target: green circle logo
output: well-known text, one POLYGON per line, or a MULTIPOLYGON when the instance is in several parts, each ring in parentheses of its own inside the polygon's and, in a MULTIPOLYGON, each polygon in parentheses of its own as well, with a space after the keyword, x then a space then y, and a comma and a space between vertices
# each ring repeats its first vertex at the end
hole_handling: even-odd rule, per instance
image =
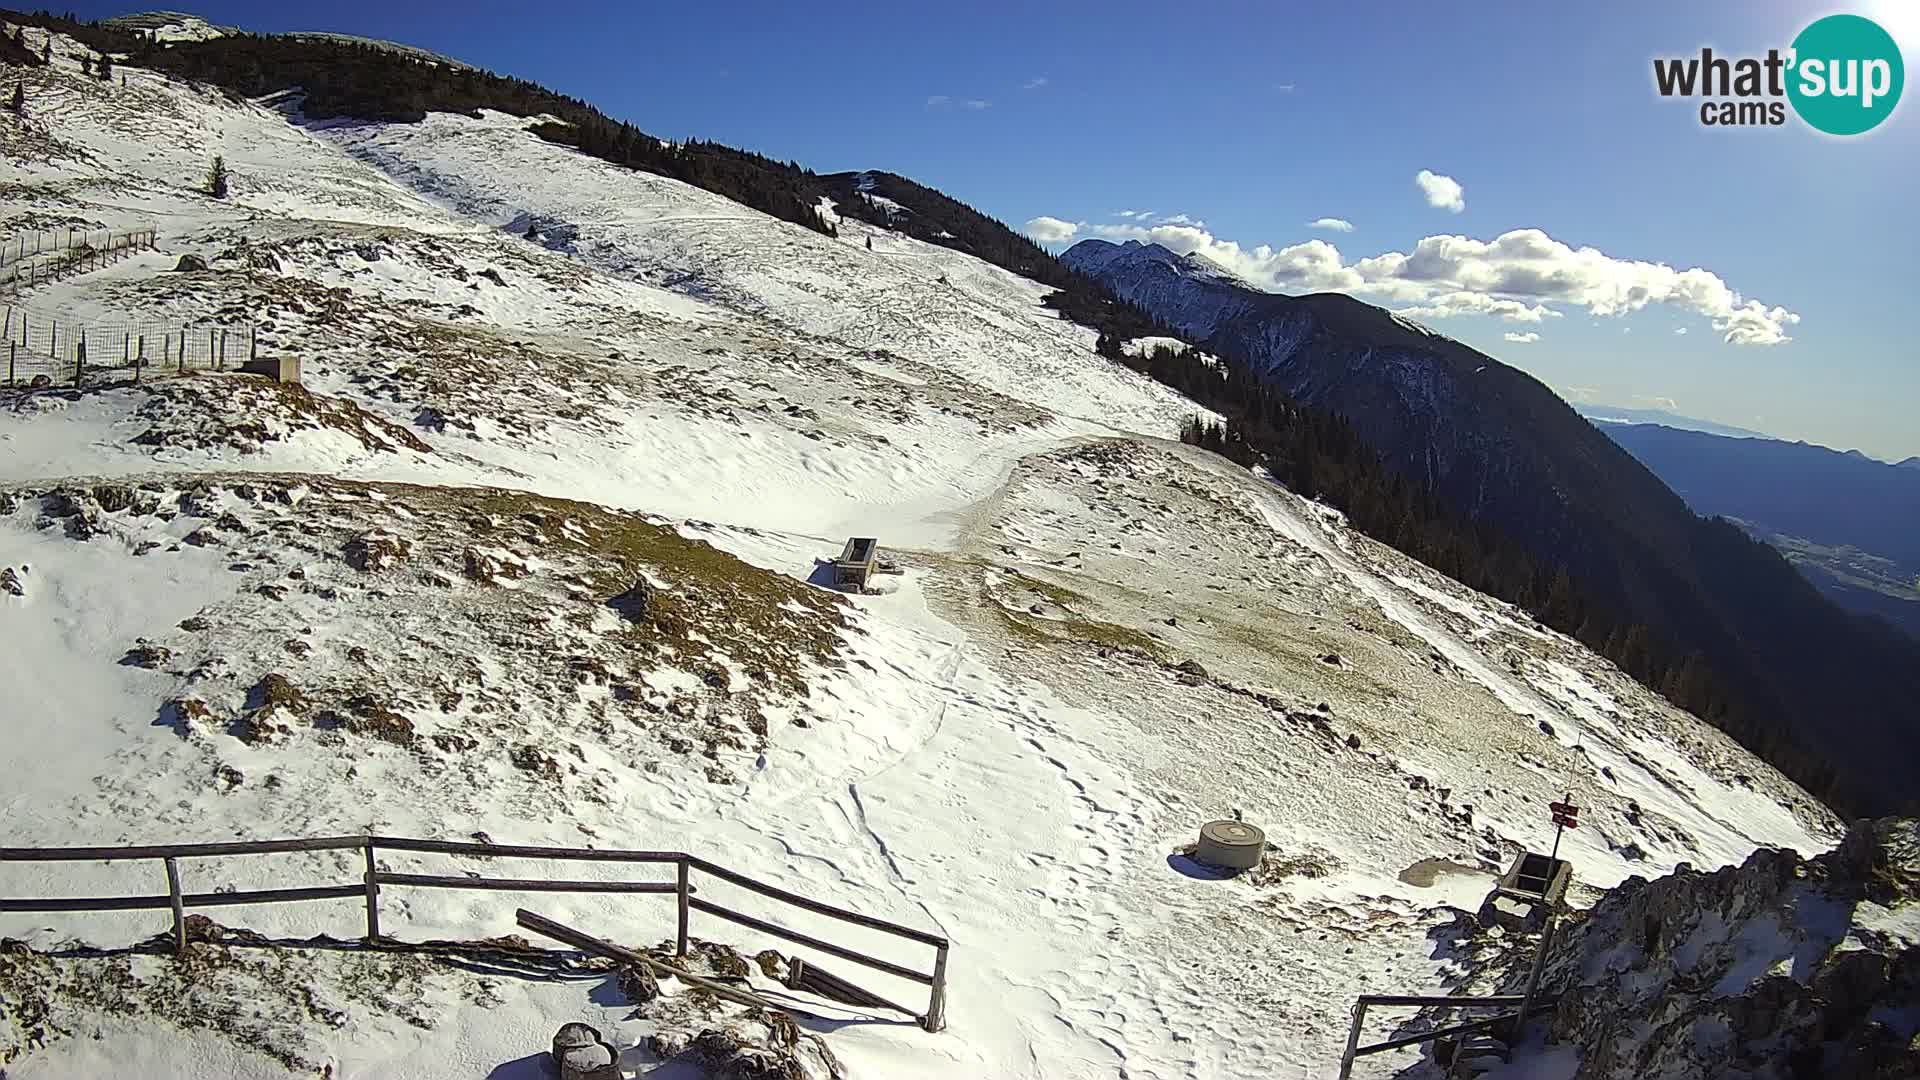
POLYGON ((1872 20, 1856 15, 1842 14, 1823 17, 1804 28, 1792 43, 1788 96, 1799 117, 1819 131, 1834 135, 1856 135, 1875 128, 1891 114, 1900 97, 1905 78, 1900 48, 1889 34, 1872 20))

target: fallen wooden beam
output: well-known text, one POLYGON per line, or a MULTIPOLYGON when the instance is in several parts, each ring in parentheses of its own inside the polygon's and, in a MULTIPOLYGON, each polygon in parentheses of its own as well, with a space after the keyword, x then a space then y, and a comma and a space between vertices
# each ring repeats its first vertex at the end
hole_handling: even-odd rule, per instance
POLYGON ((736 1003, 783 1013, 780 1007, 757 995, 708 980, 657 960, 643 953, 605 941, 525 909, 517 909, 516 922, 521 927, 596 955, 648 968, 657 976, 665 974, 680 980, 687 985, 699 988, 736 1003))

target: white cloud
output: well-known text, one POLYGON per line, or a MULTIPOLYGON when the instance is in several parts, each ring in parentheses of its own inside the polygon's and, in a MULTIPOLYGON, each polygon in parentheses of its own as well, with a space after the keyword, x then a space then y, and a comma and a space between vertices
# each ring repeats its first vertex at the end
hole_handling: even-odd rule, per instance
POLYGON ((1308 223, 1307 228, 1319 229, 1344 233, 1352 232, 1355 227, 1350 221, 1341 218, 1331 217, 1322 217, 1308 223))
POLYGON ((1235 242, 1217 239, 1201 227, 1180 224, 1130 225, 1101 224, 1089 230, 1105 238, 1156 243, 1180 254, 1197 254, 1260 286, 1301 291, 1353 291, 1365 284, 1356 271, 1344 267, 1338 250, 1318 238, 1277 250, 1263 244, 1246 250, 1235 242))
POLYGON ((1458 235, 1429 235, 1407 252, 1388 252, 1349 263, 1331 243, 1316 239, 1276 249, 1265 244, 1249 248, 1215 236, 1199 225, 1153 220, 1150 211, 1124 211, 1128 223, 1094 225, 1086 231, 1106 238, 1157 243, 1179 254, 1198 253, 1259 287, 1282 291, 1338 291, 1360 293, 1377 302, 1401 305, 1400 313, 1416 319, 1482 315, 1510 322, 1537 324, 1563 315, 1562 308, 1576 308, 1595 318, 1624 316, 1655 305, 1707 318, 1726 344, 1771 345, 1790 341, 1787 330, 1801 318, 1790 310, 1743 297, 1712 271, 1697 267, 1679 271, 1667 264, 1617 258, 1592 247, 1574 248, 1537 229, 1513 230, 1486 241, 1458 235))
POLYGON ((980 99, 969 99, 962 102, 963 107, 970 110, 981 110, 991 107, 991 101, 980 99))
POLYGON ((1682 336, 1686 335, 1688 332, 1688 328, 1684 327, 1674 329, 1674 334, 1682 336))
POLYGON ((1205 222, 1192 218, 1184 213, 1158 218, 1156 224, 1189 225, 1198 228, 1205 228, 1205 222))
POLYGON ((1274 88, 1279 92, 1284 93, 1292 93, 1296 88, 1296 83, 1277 83, 1274 88))
POLYGON ((1063 243, 1072 239, 1078 232, 1081 225, 1048 216, 1039 216, 1026 222, 1025 231, 1028 236, 1041 243, 1063 243))
POLYGON ((1743 298, 1713 272, 1697 267, 1679 271, 1665 264, 1615 258, 1593 247, 1574 249, 1537 229, 1518 229, 1486 241, 1444 234, 1421 239, 1410 253, 1388 253, 1354 263, 1371 288, 1391 294, 1406 287, 1483 294, 1491 297, 1575 306, 1600 317, 1625 315, 1657 304, 1708 317, 1727 343, 1743 345, 1777 344, 1790 340, 1784 329, 1801 318, 1786 309, 1743 298))
POLYGON ((951 104, 952 98, 947 95, 931 95, 926 100, 927 107, 942 107, 951 104))
POLYGON ((1022 88, 1026 90, 1031 90, 1043 88, 1048 85, 1049 79, 1045 76, 1036 76, 1025 83, 1022 88))
POLYGON ((1568 388, 1565 395, 1569 400, 1580 401, 1590 401, 1598 395, 1598 388, 1581 386, 1568 388))
POLYGON ((1800 316, 1781 307, 1767 307, 1756 301, 1747 301, 1712 323, 1713 329, 1721 335, 1726 343, 1740 345, 1770 345, 1779 344, 1792 340, 1784 332, 1784 327, 1799 322, 1800 316))
POLYGON ((1562 313, 1544 305, 1497 297, 1482 292, 1454 291, 1430 296, 1422 304, 1398 309, 1397 313, 1415 318, 1445 318, 1476 314, 1496 317, 1508 322, 1539 323, 1548 318, 1561 318, 1562 313))
POLYGON ((1531 344, 1540 340, 1539 333, 1530 331, 1522 333, 1508 331, 1502 336, 1505 341, 1518 344, 1531 344))
POLYGON ((1422 191, 1429 205, 1458 213, 1464 210, 1463 186, 1452 177, 1434 173, 1424 168, 1416 174, 1415 183, 1422 191))

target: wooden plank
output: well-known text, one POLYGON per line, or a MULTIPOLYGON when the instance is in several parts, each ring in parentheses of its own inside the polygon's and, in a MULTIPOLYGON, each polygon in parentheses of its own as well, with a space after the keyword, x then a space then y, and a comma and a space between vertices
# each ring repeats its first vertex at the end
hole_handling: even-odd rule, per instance
POLYGON ((247 854, 362 848, 367 843, 364 836, 350 836, 191 844, 109 847, 62 847, 30 848, 0 847, 0 862, 32 861, 111 861, 124 859, 206 857, 247 854))
POLYGON ((146 910, 166 909, 171 907, 172 900, 168 895, 146 896, 45 898, 0 898, 0 912, 68 912, 146 910))
POLYGON ((607 942, 524 909, 518 909, 516 913, 517 925, 591 953, 630 964, 637 964, 651 969, 656 975, 666 973, 688 985, 704 989, 724 999, 749 1006, 780 1012, 787 1011, 757 995, 705 979, 654 959, 648 955, 607 942))
POLYGON ((718 916, 731 922, 823 952, 904 979, 931 986, 934 982, 934 976, 872 957, 732 910, 698 898, 692 898, 689 902, 693 909, 718 916))
POLYGON ((1517 1013, 1502 1013, 1495 1016, 1428 1031, 1355 1048, 1351 1053, 1354 1058, 1393 1050, 1456 1035, 1479 1032, 1510 1022, 1516 1017, 1517 1013))
POLYGON ((842 1003, 864 1008, 879 1008, 901 1013, 923 1021, 920 1015, 830 972, 816 963, 810 963, 797 956, 789 959, 789 975, 783 982, 789 989, 802 990, 842 1003))
POLYGON ((1356 1000, 1369 1006, 1461 1006, 1519 1005, 1523 996, 1518 994, 1469 996, 1447 995, 1362 995, 1356 1000))
POLYGON ((692 888, 689 879, 690 868, 687 858, 683 857, 677 863, 676 891, 677 895, 677 923, 676 954, 682 957, 686 956, 688 950, 690 914, 689 898, 692 888))
POLYGON ((947 968, 949 949, 945 944, 937 949, 932 982, 932 988, 928 1011, 922 1019, 922 1025, 927 1032, 938 1032, 944 1029, 946 1025, 945 1017, 947 989, 947 968))
POLYGON ((186 894, 182 899, 187 908, 281 903, 286 902, 325 899, 357 898, 363 894, 363 887, 358 884, 341 886, 326 886, 192 894, 186 894))
POLYGON ((477 878, 454 875, 428 875, 380 871, 373 875, 377 883, 420 887, 509 891, 599 893, 674 894, 678 892, 678 884, 671 882, 634 882, 533 879, 477 878))
MULTIPOLYGON (((0 899, 0 912, 72 912, 170 909, 174 904, 174 897, 164 895, 144 896, 0 899)), ((292 901, 357 897, 362 893, 362 885, 350 885, 187 894, 180 896, 180 903, 186 908, 278 903, 292 901)))
MULTIPOLYGON (((375 845, 383 849, 470 855, 484 857, 539 858, 563 860, 633 862, 674 862, 683 858, 683 853, 678 852, 605 849, 585 849, 516 845, 485 844, 465 842, 375 836, 368 839, 375 845)), ((356 845, 367 842, 359 839, 356 845)))
POLYGON ((944 937, 833 906, 755 880, 700 858, 689 856, 690 865, 703 872, 760 894, 813 912, 872 929, 883 931, 937 948, 948 945, 948 940, 944 937))
POLYGON ((186 940, 183 897, 181 888, 177 862, 174 858, 166 858, 164 863, 172 912, 176 954, 184 956, 186 952, 186 940))
POLYGON ((365 941, 370 944, 377 943, 380 937, 377 868, 374 842, 368 837, 364 846, 364 871, 362 881, 365 899, 366 929, 365 941))

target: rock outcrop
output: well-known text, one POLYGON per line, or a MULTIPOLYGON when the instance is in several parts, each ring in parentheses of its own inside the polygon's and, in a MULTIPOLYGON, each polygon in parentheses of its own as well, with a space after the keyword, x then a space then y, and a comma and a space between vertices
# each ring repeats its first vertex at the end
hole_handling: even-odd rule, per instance
POLYGON ((1785 850, 1761 849, 1740 865, 1705 874, 1684 867, 1659 880, 1628 879, 1572 927, 1548 962, 1547 987, 1565 991, 1550 1024, 1550 1041, 1575 1046, 1581 1058, 1574 1078, 1757 1077, 1886 1080, 1920 1075, 1920 821, 1891 818, 1857 823, 1837 849, 1809 860, 1785 850))

